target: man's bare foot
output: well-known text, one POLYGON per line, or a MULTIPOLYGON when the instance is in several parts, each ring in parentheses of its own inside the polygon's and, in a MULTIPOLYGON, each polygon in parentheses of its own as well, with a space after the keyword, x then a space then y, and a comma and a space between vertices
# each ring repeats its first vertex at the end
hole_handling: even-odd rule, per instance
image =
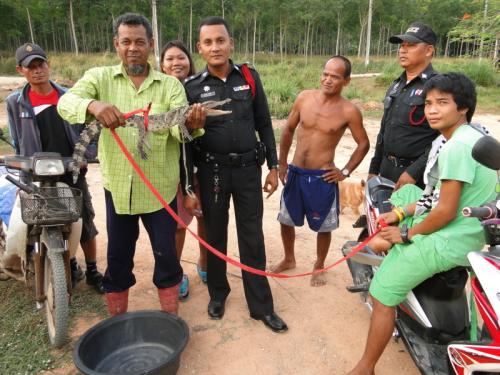
POLYGON ((311 275, 310 285, 314 287, 322 286, 327 284, 327 281, 326 276, 324 272, 320 273, 311 275))
POLYGON ((296 267, 296 263, 295 260, 290 261, 286 259, 283 259, 281 262, 271 267, 270 270, 273 273, 280 273, 287 270, 293 269, 296 267))

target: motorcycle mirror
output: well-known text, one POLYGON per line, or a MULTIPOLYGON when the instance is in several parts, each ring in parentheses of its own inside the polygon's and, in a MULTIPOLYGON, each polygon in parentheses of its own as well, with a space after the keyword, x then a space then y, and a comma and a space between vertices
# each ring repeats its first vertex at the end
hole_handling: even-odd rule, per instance
POLYGON ((483 165, 491 169, 498 170, 500 169, 500 143, 494 138, 490 136, 484 136, 476 142, 472 150, 472 157, 477 161, 483 165))

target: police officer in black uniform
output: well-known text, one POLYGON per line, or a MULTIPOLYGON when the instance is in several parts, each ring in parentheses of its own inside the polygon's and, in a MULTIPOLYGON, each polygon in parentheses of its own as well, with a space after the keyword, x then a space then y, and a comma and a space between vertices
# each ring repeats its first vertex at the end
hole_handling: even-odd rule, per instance
POLYGON ((432 141, 439 135, 438 131, 432 129, 425 118, 424 111, 423 87, 426 81, 436 74, 431 64, 437 37, 433 30, 428 26, 419 22, 413 22, 404 34, 390 37, 388 42, 399 45, 399 63, 405 70, 398 79, 393 82, 386 94, 384 101, 384 112, 377 140, 375 154, 372 159, 369 170, 369 179, 376 174, 396 182, 396 189, 408 183, 424 187, 423 176, 428 154, 432 141))
MULTIPOLYGON (((228 115, 206 118, 205 134, 193 145, 201 193, 201 204, 205 221, 206 235, 208 242, 217 249, 226 254, 230 198, 233 198, 241 263, 265 271, 266 259, 262 227, 263 207, 261 180, 261 165, 266 161, 270 171, 262 189, 270 195, 275 191, 278 185, 276 146, 266 97, 258 73, 244 65, 235 65, 229 58, 233 44, 226 21, 218 17, 209 17, 200 22, 198 50, 207 63, 206 69, 186 80, 185 86, 189 102, 194 103, 216 100, 232 99, 229 103, 224 104, 220 109, 233 111, 228 115)), ((288 327, 274 311, 272 294, 267 278, 243 271, 243 285, 251 317, 263 321, 266 326, 276 332, 284 332, 288 327)), ((209 252, 207 264, 207 281, 210 298, 208 313, 212 319, 221 319, 224 314, 225 301, 230 291, 226 273, 226 263, 209 252)))

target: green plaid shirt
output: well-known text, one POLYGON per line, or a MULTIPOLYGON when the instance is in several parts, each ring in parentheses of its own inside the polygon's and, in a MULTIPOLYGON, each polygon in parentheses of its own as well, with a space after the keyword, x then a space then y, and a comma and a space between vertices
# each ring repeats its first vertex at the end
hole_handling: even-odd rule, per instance
MULTIPOLYGON (((88 123, 90 119, 87 114, 87 107, 93 99, 113 104, 123 113, 145 107, 152 101, 151 114, 162 113, 187 104, 184 88, 177 79, 154 70, 150 66, 148 76, 138 90, 128 76, 122 64, 115 66, 101 67, 88 70, 80 80, 59 100, 58 109, 61 116, 71 123, 88 123)), ((122 153, 108 129, 102 129, 99 141, 99 157, 104 184, 104 188, 111 192, 115 209, 118 214, 141 214, 160 210, 162 206, 136 174, 131 165, 122 153)), ((137 150, 138 130, 131 127, 116 128, 118 134, 145 174, 167 202, 171 201, 176 195, 179 178, 180 135, 178 125, 161 133, 150 133, 148 139, 151 147, 147 160, 141 160, 137 150)), ((199 130, 192 135, 200 135, 199 130)))

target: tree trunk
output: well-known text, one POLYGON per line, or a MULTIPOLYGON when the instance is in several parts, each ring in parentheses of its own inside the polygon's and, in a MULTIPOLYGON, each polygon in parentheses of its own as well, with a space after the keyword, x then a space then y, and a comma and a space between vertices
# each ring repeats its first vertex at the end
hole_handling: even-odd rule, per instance
POLYGON ((372 16, 372 12, 373 0, 369 0, 369 6, 368 13, 367 26, 366 43, 365 62, 365 66, 369 65, 370 50, 371 40, 371 32, 372 16))
POLYGON ((79 52, 77 39, 76 37, 76 33, 74 21, 73 14, 72 0, 69 0, 70 21, 71 35, 73 43, 74 49, 75 54, 78 56, 79 52))
POLYGON ((80 28, 81 42, 80 46, 81 46, 82 53, 88 53, 87 44, 87 34, 85 29, 84 26, 83 19, 80 23, 80 28))
POLYGON ((193 38, 193 34, 192 36, 193 28, 193 4, 192 0, 190 2, 190 8, 189 27, 189 50, 192 55, 193 51, 192 44, 193 38))
POLYGON ((258 32, 257 36, 258 34, 257 43, 257 50, 260 51, 262 50, 261 45, 261 27, 262 23, 260 21, 258 24, 258 32))
POLYGON ((360 27, 361 25, 359 37, 358 50, 357 57, 361 57, 361 53, 364 40, 365 32, 365 28, 367 19, 363 17, 360 9, 359 15, 360 27))
POLYGON ((249 25, 247 21, 246 25, 246 29, 245 44, 245 60, 247 59, 249 44, 249 25))
POLYGON ((340 51, 339 53, 340 34, 341 30, 340 17, 340 11, 338 11, 337 14, 337 35, 336 42, 335 55, 339 55, 340 51))
POLYGON ((225 9, 224 0, 221 0, 222 17, 223 18, 225 18, 225 9))
POLYGON ((309 31, 310 21, 307 21, 306 25, 305 36, 304 50, 305 64, 307 64, 308 51, 309 35, 309 31))
POLYGON ((152 26, 153 30, 154 48, 154 52, 157 70, 158 69, 160 68, 159 55, 159 39, 158 32, 157 11, 157 0, 152 0, 151 4, 152 8, 152 26))
POLYGON ((448 57, 449 53, 450 39, 449 34, 447 37, 445 49, 444 53, 444 57, 448 57))
POLYGON ((283 22, 280 14, 279 35, 279 41, 280 59, 280 63, 283 63, 283 22))
POLYGON ((481 31, 481 36, 479 50, 479 61, 481 61, 483 57, 484 37, 485 30, 487 17, 488 5, 488 0, 485 0, 484 4, 483 23, 481 31))
POLYGON ((380 25, 378 37, 377 52, 377 56, 380 56, 380 50, 381 42, 383 35, 383 29, 382 25, 380 25))
POLYGON ((499 40, 497 37, 495 40, 495 45, 493 57, 493 61, 497 62, 496 61, 498 56, 498 50, 500 46, 499 45, 499 40))
MULTIPOLYGON (((389 54, 388 52, 389 57, 392 57, 392 44, 387 42, 387 44, 386 42, 388 50, 389 54)), ((388 37, 392 34, 391 33, 390 27, 388 27, 386 36, 388 37)))
POLYGON ((29 27, 31 39, 31 41, 34 45, 35 41, 34 36, 33 29, 31 21, 30 13, 28 7, 26 7, 27 14, 29 27))
POLYGON ((364 22, 361 26, 359 37, 359 39, 358 48, 357 57, 361 57, 361 52, 364 39, 365 24, 364 22))
POLYGON ((56 37, 56 30, 54 20, 52 17, 51 27, 52 25, 52 37, 53 51, 56 52, 57 52, 56 37))
POLYGON ((253 40, 253 44, 252 61, 252 65, 256 66, 255 65, 255 60, 256 44, 256 40, 257 22, 257 11, 254 11, 254 23, 253 40))

